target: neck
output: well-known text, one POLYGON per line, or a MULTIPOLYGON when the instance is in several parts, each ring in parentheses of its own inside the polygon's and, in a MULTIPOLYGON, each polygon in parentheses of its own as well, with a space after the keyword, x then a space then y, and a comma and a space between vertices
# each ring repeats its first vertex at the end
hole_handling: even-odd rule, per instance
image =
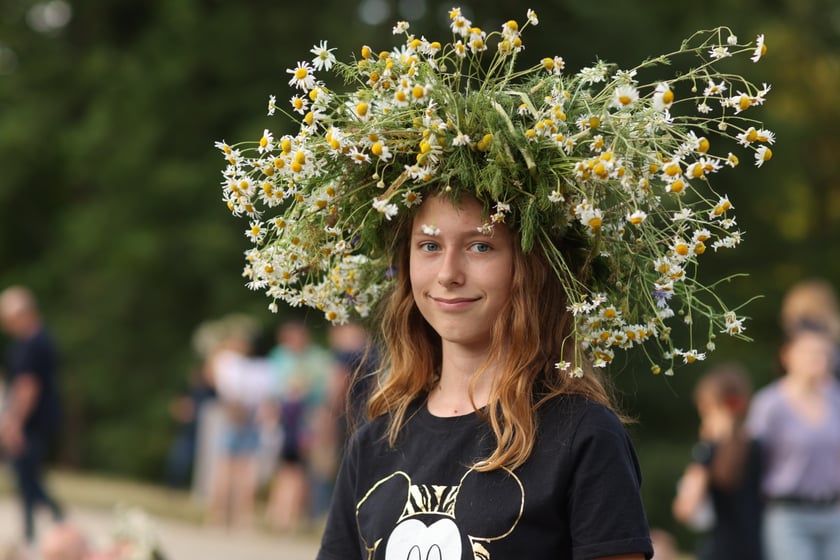
POLYGON ((488 403, 497 372, 492 366, 485 369, 473 384, 474 375, 485 365, 488 352, 486 347, 478 351, 460 346, 444 344, 442 355, 441 376, 438 384, 429 396, 429 411, 438 416, 451 416, 468 414, 488 403))
POLYGON ((825 384, 825 380, 816 376, 791 375, 790 371, 784 378, 785 383, 790 391, 799 395, 809 395, 822 392, 825 384))

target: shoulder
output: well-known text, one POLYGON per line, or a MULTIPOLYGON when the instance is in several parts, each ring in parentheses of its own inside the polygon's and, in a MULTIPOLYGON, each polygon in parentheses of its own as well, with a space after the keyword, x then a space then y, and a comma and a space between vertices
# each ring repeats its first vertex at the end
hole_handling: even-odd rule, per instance
POLYGON ((764 411, 775 406, 782 399, 781 386, 780 382, 776 380, 758 390, 751 399, 750 412, 754 413, 757 411, 764 411))
POLYGON ((550 426, 556 426, 575 433, 582 431, 605 431, 619 433, 625 433, 623 424, 614 411, 608 407, 583 396, 575 395, 560 395, 549 400, 538 410, 539 423, 550 426))
POLYGON ((633 446, 628 433, 618 416, 608 407, 582 396, 564 395, 553 398, 542 406, 538 413, 539 447, 553 449, 564 449, 574 456, 594 452, 610 455, 634 455, 633 446))

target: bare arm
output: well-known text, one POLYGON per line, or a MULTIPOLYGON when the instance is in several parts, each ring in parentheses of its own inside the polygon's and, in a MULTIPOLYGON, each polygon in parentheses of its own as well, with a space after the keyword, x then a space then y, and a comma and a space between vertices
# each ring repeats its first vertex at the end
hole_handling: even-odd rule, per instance
POLYGON ((697 463, 692 463, 687 466, 678 488, 677 494, 672 505, 673 516, 679 521, 686 524, 690 522, 698 510, 706 496, 709 483, 709 473, 707 468, 697 463))
POLYGON ((16 377, 10 389, 11 393, 11 397, 9 401, 9 408, 6 413, 23 423, 33 410, 40 392, 40 384, 35 374, 26 372, 16 377))
POLYGON ((0 418, 0 442, 10 454, 17 455, 24 447, 23 425, 35 406, 40 390, 40 385, 36 376, 31 373, 22 373, 16 377, 10 388, 10 395, 8 408, 0 418))

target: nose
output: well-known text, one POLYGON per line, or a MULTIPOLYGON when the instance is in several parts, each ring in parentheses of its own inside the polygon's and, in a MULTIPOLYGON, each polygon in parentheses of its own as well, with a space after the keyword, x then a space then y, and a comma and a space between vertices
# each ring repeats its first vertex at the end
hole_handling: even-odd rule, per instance
POLYGON ((449 287, 463 285, 465 278, 463 256, 459 251, 451 250, 453 251, 445 251, 441 258, 437 281, 441 286, 449 288, 449 287))

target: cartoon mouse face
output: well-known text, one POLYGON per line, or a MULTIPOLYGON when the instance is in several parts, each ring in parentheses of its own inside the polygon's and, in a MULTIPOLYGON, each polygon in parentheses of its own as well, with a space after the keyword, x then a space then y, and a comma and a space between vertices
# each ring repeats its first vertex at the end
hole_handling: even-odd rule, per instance
POLYGON ((487 560, 490 555, 484 544, 504 538, 513 531, 520 519, 524 504, 524 490, 520 480, 509 470, 504 469, 484 473, 469 468, 457 486, 423 485, 412 484, 409 474, 397 472, 377 482, 357 505, 357 523, 371 559, 394 560, 487 560))

